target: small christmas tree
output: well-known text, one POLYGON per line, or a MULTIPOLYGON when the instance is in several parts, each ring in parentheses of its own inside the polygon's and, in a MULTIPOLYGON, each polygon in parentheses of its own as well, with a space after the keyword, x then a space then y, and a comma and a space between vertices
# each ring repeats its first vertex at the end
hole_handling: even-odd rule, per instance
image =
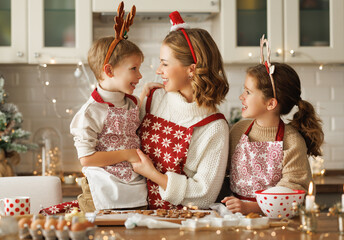
POLYGON ((4 90, 4 85, 5 81, 2 75, 0 75, 0 177, 5 176, 10 176, 14 175, 14 173, 12 165, 16 165, 20 159, 18 153, 23 153, 29 150, 36 148, 36 144, 31 144, 26 141, 29 137, 31 133, 20 128, 23 122, 22 115, 18 110, 17 106, 12 103, 6 103, 7 95, 4 90))

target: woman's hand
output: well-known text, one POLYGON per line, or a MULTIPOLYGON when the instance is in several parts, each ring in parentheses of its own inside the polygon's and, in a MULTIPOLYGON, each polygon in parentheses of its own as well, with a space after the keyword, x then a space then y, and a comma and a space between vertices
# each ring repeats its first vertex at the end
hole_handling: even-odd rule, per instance
POLYGON ((135 172, 147 178, 156 183, 165 190, 167 186, 167 183, 168 179, 167 175, 161 173, 155 168, 151 159, 139 149, 137 149, 137 153, 141 161, 137 162, 133 162, 132 165, 135 172))
POLYGON ((142 103, 145 97, 149 95, 150 91, 155 88, 164 88, 164 85, 160 83, 154 82, 149 82, 145 84, 142 90, 140 97, 140 102, 142 103))
POLYGON ((149 179, 153 172, 157 171, 154 166, 151 159, 139 149, 135 149, 137 157, 138 155, 139 161, 135 162, 132 162, 132 165, 135 172, 149 179))

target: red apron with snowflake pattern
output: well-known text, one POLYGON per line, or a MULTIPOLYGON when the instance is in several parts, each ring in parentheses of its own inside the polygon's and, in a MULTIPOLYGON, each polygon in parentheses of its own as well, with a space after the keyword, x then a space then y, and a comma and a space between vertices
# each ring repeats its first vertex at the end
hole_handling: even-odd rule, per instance
POLYGON ((284 124, 282 120, 280 120, 275 139, 275 141, 267 142, 250 142, 248 136, 249 133, 255 121, 253 121, 241 138, 235 149, 235 151, 232 157, 231 162, 230 181, 231 189, 235 196, 243 200, 256 201, 255 192, 259 190, 264 190, 270 187, 276 186, 282 177, 283 148, 284 124))
MULTIPOLYGON (((195 127, 200 127, 219 119, 225 119, 224 115, 220 113, 217 113, 207 117, 199 122, 187 128, 151 114, 150 109, 153 94, 155 89, 151 91, 151 92, 147 100, 146 107, 146 114, 140 127, 140 132, 141 144, 143 152, 151 158, 154 165, 158 171, 164 174, 167 172, 174 172, 179 174, 186 175, 183 169, 186 162, 190 141, 195 127)), ((176 208, 181 209, 183 205, 174 205, 162 199, 159 193, 159 185, 147 178, 149 209, 174 209, 176 208)))

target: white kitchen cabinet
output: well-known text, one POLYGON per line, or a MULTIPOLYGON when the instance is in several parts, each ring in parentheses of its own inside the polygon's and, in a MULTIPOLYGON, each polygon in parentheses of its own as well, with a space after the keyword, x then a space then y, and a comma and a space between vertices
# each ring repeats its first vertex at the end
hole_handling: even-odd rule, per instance
POLYGON ((91 0, 28 0, 29 4, 28 13, 29 25, 28 29, 29 33, 28 41, 29 47, 29 63, 37 63, 54 61, 57 63, 75 63, 80 60, 87 61, 87 53, 92 42, 92 21, 91 0))
MULTIPOLYGON (((10 43, 6 42, 7 46, 0 46, 0 63, 54 63, 61 64, 76 63, 79 61, 87 61, 87 53, 92 42, 92 19, 91 0, 5 0, 10 2, 10 9, 5 13, 2 12, 0 7, 0 17, 7 14, 11 15, 10 33, 11 33, 10 43)), ((0 33, 8 31, 0 26, 0 33)))
POLYGON ((258 63, 260 58, 259 39, 262 34, 265 34, 271 43, 271 55, 272 61, 277 61, 289 63, 336 63, 344 61, 344 29, 343 25, 344 19, 344 1, 340 0, 222 0, 220 14, 215 18, 214 31, 214 36, 218 36, 217 39, 225 63, 258 63))
POLYGON ((0 5, 0 63, 26 63, 28 58, 27 57, 27 1, 19 0, 1 0, 0 5))
MULTIPOLYGON (((132 5, 136 5, 136 11, 139 13, 148 13, 152 14, 157 13, 169 13, 175 11, 191 13, 219 13, 219 4, 220 0, 172 0, 174 1, 168 0, 123 0, 124 6, 126 12, 130 11, 132 5)), ((92 5, 93 12, 110 12, 112 13, 117 11, 117 4, 121 1, 107 0, 93 0, 93 7, 92 5)))
POLYGON ((295 63, 315 62, 320 63, 336 63, 344 61, 344 1, 342 0, 303 1, 295 0, 284 0, 284 25, 285 33, 284 37, 285 61, 295 63), (292 49, 295 54, 289 54, 292 49))

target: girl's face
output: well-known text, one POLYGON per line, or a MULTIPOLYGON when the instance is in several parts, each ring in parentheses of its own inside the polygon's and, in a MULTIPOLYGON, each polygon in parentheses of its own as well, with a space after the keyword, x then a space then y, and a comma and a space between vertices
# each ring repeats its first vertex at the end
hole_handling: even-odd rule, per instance
POLYGON ((261 90, 257 89, 256 84, 257 79, 247 74, 246 76, 243 93, 241 94, 239 98, 242 102, 242 117, 247 118, 261 119, 265 117, 267 114, 269 112, 267 108, 268 104, 264 97, 263 93, 261 90))
POLYGON ((165 86, 165 90, 169 92, 176 91, 180 91, 184 96, 183 92, 184 93, 191 91, 192 94, 192 89, 191 80, 188 76, 192 76, 190 72, 190 66, 183 66, 180 61, 175 58, 171 48, 164 44, 160 48, 160 64, 156 72, 157 74, 162 76, 163 82, 165 86))
POLYGON ((112 69, 112 74, 104 79, 100 84, 103 89, 108 91, 115 92, 122 92, 128 94, 132 94, 135 88, 142 76, 140 72, 140 68, 142 61, 141 56, 137 55, 130 55, 124 59, 112 69))

